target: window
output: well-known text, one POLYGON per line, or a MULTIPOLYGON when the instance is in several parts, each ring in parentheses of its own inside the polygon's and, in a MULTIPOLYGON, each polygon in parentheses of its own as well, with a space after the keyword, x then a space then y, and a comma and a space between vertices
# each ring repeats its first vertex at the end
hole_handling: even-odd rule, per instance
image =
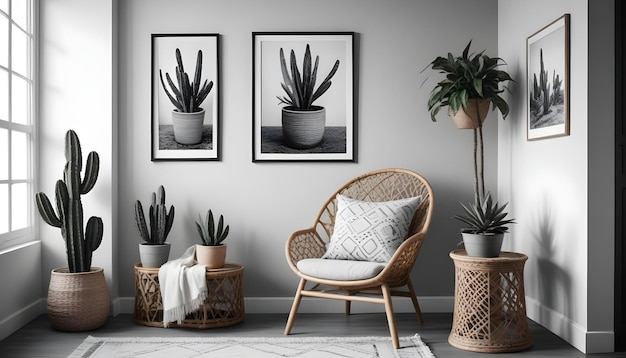
POLYGON ((34 102, 33 98, 35 53, 34 48, 34 0, 0 0, 0 251, 33 238, 32 232, 33 214, 33 166, 34 102))

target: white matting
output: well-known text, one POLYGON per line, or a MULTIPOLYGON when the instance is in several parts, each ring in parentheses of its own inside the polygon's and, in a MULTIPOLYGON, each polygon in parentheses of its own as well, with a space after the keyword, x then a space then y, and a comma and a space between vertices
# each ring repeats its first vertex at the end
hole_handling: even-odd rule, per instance
POLYGON ((73 358, 130 357, 139 358, 148 357, 152 358, 167 357, 183 358, 188 357, 200 358, 207 357, 225 357, 234 358, 241 357, 264 358, 284 357, 297 358, 345 357, 358 358, 362 357, 395 358, 413 357, 422 358, 435 358, 429 348, 422 341, 417 334, 412 337, 400 337, 400 349, 393 349, 390 337, 290 337, 268 338, 238 337, 87 337, 84 341, 68 358, 73 358))

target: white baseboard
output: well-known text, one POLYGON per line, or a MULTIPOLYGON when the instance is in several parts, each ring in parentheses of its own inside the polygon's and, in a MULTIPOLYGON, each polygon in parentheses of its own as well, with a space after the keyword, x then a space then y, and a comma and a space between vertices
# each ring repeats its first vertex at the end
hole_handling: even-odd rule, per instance
POLYGON ((0 322, 0 341, 4 339, 40 315, 45 313, 45 308, 44 299, 35 301, 19 310, 1 321, 0 322))
MULTIPOLYGON (((245 312, 252 314, 273 313, 271 314, 289 313, 293 301, 293 297, 246 297, 244 300, 245 312)), ((313 298, 303 298, 298 311, 300 313, 344 313, 344 305, 343 301, 313 298)), ((429 296, 425 297, 418 297, 421 310, 425 313, 451 313, 453 310, 454 298, 450 296, 429 296)), ((355 313, 361 313, 384 312, 384 305, 354 302, 352 302, 352 311, 355 313)), ((410 299, 406 298, 395 298, 393 304, 395 313, 410 313, 414 312, 410 299)), ((134 297, 123 297, 119 299, 120 313, 132 314, 134 309, 134 297)))
POLYGON ((586 354, 595 353, 606 353, 614 351, 614 342, 615 336, 613 331, 587 331, 586 328, 575 322, 561 313, 543 305, 538 301, 530 297, 526 296, 527 315, 531 319, 557 335, 582 352, 586 354))

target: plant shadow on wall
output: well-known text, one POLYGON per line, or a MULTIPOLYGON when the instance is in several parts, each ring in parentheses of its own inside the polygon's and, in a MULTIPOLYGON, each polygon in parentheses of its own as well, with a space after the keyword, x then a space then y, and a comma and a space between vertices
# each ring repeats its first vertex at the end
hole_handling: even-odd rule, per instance
POLYGON ((540 65, 539 82, 537 79, 537 73, 533 73, 533 86, 529 96, 530 101, 529 116, 531 129, 545 127, 564 123, 564 114, 565 110, 564 95, 564 91, 561 87, 563 83, 563 78, 553 70, 552 73, 552 82, 547 81, 549 73, 544 66, 543 47, 540 50, 540 65))
POLYGON ((159 126, 159 145, 160 149, 213 149, 212 137, 212 126, 204 124, 205 110, 199 106, 204 102, 213 87, 213 81, 205 79, 201 86, 202 78, 202 50, 198 50, 193 81, 190 82, 190 78, 184 67, 180 49, 177 48, 175 52, 177 64, 175 71, 176 77, 176 85, 168 72, 165 77, 170 88, 170 92, 163 78, 162 70, 159 70, 160 81, 167 96, 175 107, 172 111, 172 126, 159 126))
POLYGON ((336 60, 331 70, 321 83, 316 87, 317 74, 319 63, 319 56, 316 56, 313 64, 310 47, 307 43, 302 65, 302 73, 298 67, 294 49, 290 50, 290 59, 288 67, 282 47, 279 52, 281 71, 283 78, 281 86, 286 95, 278 96, 279 104, 285 104, 281 111, 282 121, 282 128, 264 128, 264 145, 263 152, 284 153, 304 152, 315 153, 346 153, 346 127, 326 127, 326 108, 313 103, 328 91, 332 84, 331 80, 339 68, 340 61, 336 60))
MULTIPOLYGON (((539 314, 542 322, 549 322, 555 318, 551 316, 550 311, 567 317, 571 317, 571 309, 570 302, 568 298, 572 296, 572 280, 569 274, 555 262, 555 258, 559 257, 559 253, 556 246, 556 236, 554 228, 554 218, 549 203, 543 202, 543 208, 536 214, 535 225, 531 225, 536 231, 531 233, 536 243, 536 251, 534 256, 537 260, 537 266, 535 276, 536 280, 531 280, 531 282, 537 282, 537 299, 546 307, 540 307, 539 314)), ((562 330, 566 337, 571 337, 571 325, 565 324, 559 328, 562 330)))

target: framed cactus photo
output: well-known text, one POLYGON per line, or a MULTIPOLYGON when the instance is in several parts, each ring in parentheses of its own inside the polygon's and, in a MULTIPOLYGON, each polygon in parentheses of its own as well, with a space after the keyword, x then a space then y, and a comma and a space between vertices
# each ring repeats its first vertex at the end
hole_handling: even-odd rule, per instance
POLYGON ((569 66, 570 60, 570 45, 569 14, 565 14, 559 18, 527 38, 527 87, 528 91, 527 110, 527 139, 531 140, 570 135, 570 130, 569 90, 570 84, 569 66))
POLYGON ((355 161, 354 74, 354 32, 254 32, 253 38, 253 161, 355 161))
POLYGON ((220 127, 219 34, 153 34, 151 38, 152 42, 152 60, 151 69, 152 98, 151 155, 152 161, 175 160, 219 160, 220 136, 220 127))

